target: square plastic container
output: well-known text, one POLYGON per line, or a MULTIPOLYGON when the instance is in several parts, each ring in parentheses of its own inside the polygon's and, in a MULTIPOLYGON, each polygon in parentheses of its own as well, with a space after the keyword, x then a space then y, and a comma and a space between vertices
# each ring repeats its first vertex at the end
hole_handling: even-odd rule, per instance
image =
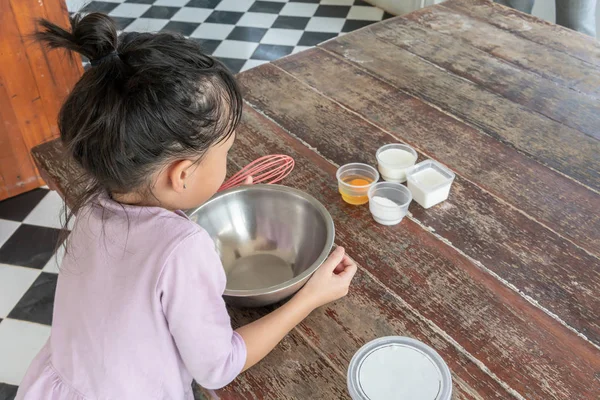
POLYGON ((378 149, 376 156, 378 163, 378 169, 382 178, 386 181, 391 182, 402 183, 406 181, 406 169, 414 165, 418 157, 416 151, 410 146, 403 144, 388 144, 378 149))
POLYGON ((402 184, 389 182, 382 182, 374 185, 370 188, 368 193, 369 199, 369 206, 371 214, 376 222, 383 225, 395 225, 401 222, 401 221, 407 213, 409 205, 412 200, 411 192, 402 184))
POLYGON ((410 168, 406 171, 407 177, 407 185, 412 194, 414 200, 426 209, 440 203, 448 198, 452 183, 456 175, 446 167, 439 163, 433 160, 426 160, 410 168))
POLYGON ((377 170, 370 165, 359 163, 351 163, 343 166, 338 169, 336 176, 337 176, 339 191, 344 201, 353 205, 360 205, 365 204, 369 201, 368 194, 369 189, 379 180, 379 174, 377 170))

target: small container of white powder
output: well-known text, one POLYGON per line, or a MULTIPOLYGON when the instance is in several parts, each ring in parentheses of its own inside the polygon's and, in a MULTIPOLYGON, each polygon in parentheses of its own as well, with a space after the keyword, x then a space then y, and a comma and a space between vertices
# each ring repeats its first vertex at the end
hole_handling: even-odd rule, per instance
POLYGON ((388 144, 378 149, 376 156, 378 163, 378 168, 381 175, 384 180, 390 182, 402 183, 406 181, 406 169, 414 165, 417 159, 417 152, 411 147, 404 144, 388 144))
POLYGON ((369 203, 369 209, 375 221, 383 225, 395 225, 399 223, 407 213, 409 205, 412 200, 412 196, 409 190, 404 186, 398 183, 386 182, 374 184, 368 191, 369 203))
POLYGON ((448 366, 436 351, 422 342, 408 337, 391 336, 377 339, 368 343, 358 350, 350 362, 347 376, 349 393, 353 400, 384 400, 399 399, 422 400, 450 400, 452 395, 452 378, 448 366))
POLYGON ((433 160, 426 160, 410 168, 406 171, 407 177, 407 185, 412 194, 414 200, 426 209, 431 207, 447 199, 449 195, 450 190, 455 174, 443 165, 433 160))

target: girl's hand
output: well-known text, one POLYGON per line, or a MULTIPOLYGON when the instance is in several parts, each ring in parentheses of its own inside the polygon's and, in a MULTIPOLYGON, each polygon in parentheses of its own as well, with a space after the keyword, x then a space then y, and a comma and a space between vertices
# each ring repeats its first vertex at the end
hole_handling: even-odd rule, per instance
POLYGON ((315 273, 303 288, 289 301, 277 309, 263 317, 247 325, 240 327, 236 331, 243 339, 247 349, 246 363, 243 370, 250 368, 269 353, 283 338, 292 329, 312 312, 316 308, 346 295, 352 278, 357 270, 356 263, 346 256, 343 248, 338 247, 315 273))
POLYGON ((245 185, 252 185, 253 183, 253 177, 251 176, 249 176, 245 179, 244 184, 245 185))
POLYGON ((298 292, 297 296, 309 304, 314 309, 345 296, 348 292, 351 281, 357 270, 357 265, 350 257, 345 254, 345 250, 341 247, 337 247, 334 251, 319 269, 313 275, 303 288, 298 292))

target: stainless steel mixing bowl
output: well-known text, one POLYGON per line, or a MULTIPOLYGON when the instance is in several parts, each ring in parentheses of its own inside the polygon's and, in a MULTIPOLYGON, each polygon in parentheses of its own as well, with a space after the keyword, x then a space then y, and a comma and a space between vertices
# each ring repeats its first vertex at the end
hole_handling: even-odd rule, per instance
POLYGON ((219 194, 198 208, 188 212, 189 217, 206 230, 213 239, 227 275, 227 283, 224 298, 231 305, 245 307, 257 307, 275 303, 297 292, 326 259, 333 245, 335 233, 333 220, 323 205, 311 196, 298 190, 278 185, 252 185, 230 189, 219 194))

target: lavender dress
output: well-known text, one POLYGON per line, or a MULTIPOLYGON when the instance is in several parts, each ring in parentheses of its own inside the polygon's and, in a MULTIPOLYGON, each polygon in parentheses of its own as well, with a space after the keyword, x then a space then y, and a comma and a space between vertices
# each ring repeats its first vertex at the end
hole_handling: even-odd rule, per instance
POLYGON ((233 331, 222 297, 226 283, 225 275, 211 239, 200 227, 187 219, 183 213, 174 213, 160 208, 123 206, 104 196, 95 204, 80 212, 71 237, 70 248, 62 263, 56 291, 51 338, 31 364, 15 398, 29 400, 133 399, 192 399, 191 383, 193 378, 205 388, 214 389, 227 385, 241 372, 246 359, 246 348, 242 338, 233 331))

